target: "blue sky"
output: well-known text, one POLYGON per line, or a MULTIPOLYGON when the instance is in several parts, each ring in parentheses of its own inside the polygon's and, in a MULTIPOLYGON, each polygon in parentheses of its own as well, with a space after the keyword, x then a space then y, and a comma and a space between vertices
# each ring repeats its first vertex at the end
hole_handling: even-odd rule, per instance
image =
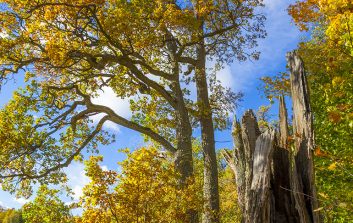
MULTIPOLYGON (((263 10, 267 17, 266 28, 268 34, 267 38, 260 41, 258 49, 261 53, 260 61, 249 61, 241 63, 235 63, 226 67, 218 73, 218 77, 224 85, 229 87, 236 91, 241 91, 245 94, 244 99, 235 113, 238 117, 243 114, 245 110, 250 109, 256 110, 262 105, 268 105, 269 101, 262 96, 261 92, 256 89, 260 85, 259 77, 266 75, 273 75, 286 70, 285 53, 296 48, 298 43, 305 35, 299 32, 290 19, 286 10, 289 4, 294 3, 294 0, 265 0, 266 7, 263 10)), ((104 161, 102 164, 103 168, 117 169, 117 162, 122 160, 126 157, 116 151, 120 148, 136 148, 143 145, 143 140, 139 134, 131 130, 109 123, 104 127, 116 133, 116 143, 101 148, 101 153, 104 157, 104 161)), ((74 162, 71 166, 65 169, 70 180, 69 185, 76 194, 75 199, 79 196, 83 186, 89 182, 88 178, 84 176, 84 169, 82 164, 74 162)), ((107 89, 103 95, 94 102, 112 106, 111 107, 124 116, 128 117, 130 113, 128 103, 118 99, 112 101, 113 93, 107 89)), ((7 192, 0 190, 0 205, 5 207, 14 208, 20 208, 27 200, 23 198, 16 198, 7 192)), ((14 90, 23 84, 22 80, 10 81, 3 88, 0 94, 0 106, 4 105, 10 98, 14 90)), ((231 135, 229 130, 220 132, 216 132, 216 141, 231 141, 231 135)), ((216 148, 232 148, 232 142, 225 143, 217 143, 216 148)), ((273 106, 272 113, 277 114, 277 107, 273 106)))

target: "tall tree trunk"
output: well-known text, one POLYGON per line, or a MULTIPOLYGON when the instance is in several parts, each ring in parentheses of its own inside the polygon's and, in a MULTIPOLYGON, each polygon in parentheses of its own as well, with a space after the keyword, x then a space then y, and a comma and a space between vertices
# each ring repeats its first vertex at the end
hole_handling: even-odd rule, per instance
MULTIPOLYGON (((175 165, 177 170, 181 176, 181 185, 183 188, 189 179, 194 177, 192 147, 192 130, 187 110, 186 110, 184 102, 180 101, 178 104, 178 112, 177 117, 178 117, 176 133, 177 143, 177 151, 175 155, 175 165)), ((194 223, 198 223, 198 214, 196 210, 191 209, 187 211, 188 213, 188 217, 187 222, 194 223)), ((180 87, 177 91, 180 92, 177 94, 182 94, 180 87)))
MULTIPOLYGON (((173 40, 173 36, 166 30, 166 34, 170 40, 168 47, 170 53, 170 57, 173 62, 173 69, 174 81, 172 86, 172 90, 174 91, 177 101, 176 116, 177 119, 176 128, 177 152, 174 154, 175 160, 175 164, 176 170, 180 173, 181 177, 180 182, 181 187, 184 187, 189 179, 194 177, 193 161, 192 142, 192 129, 189 117, 189 114, 184 101, 184 96, 181 88, 179 79, 180 71, 179 64, 176 60, 175 55, 175 43, 173 40)), ((187 222, 194 223, 198 223, 198 214, 196 210, 190 209, 188 212, 188 217, 187 222)))
POLYGON ((292 138, 294 138, 294 144, 290 147, 287 114, 284 98, 280 96, 280 109, 279 113, 280 121, 278 140, 275 139, 275 135, 273 130, 269 130, 261 135, 258 132, 257 122, 255 117, 251 111, 246 112, 242 120, 242 125, 236 122, 233 126, 233 134, 235 149, 232 153, 228 151, 224 153, 226 160, 234 171, 238 188, 239 203, 243 214, 243 222, 250 223, 316 223, 320 222, 319 214, 315 211, 317 208, 317 203, 314 179, 313 156, 312 152, 314 145, 312 118, 309 101, 309 97, 303 63, 295 51, 287 55, 288 64, 291 71, 291 87, 293 106, 293 126, 294 132, 292 138))
MULTIPOLYGON (((171 87, 176 99, 177 106, 175 110, 176 114, 176 131, 177 151, 174 155, 174 159, 175 167, 177 171, 180 175, 180 187, 185 187, 189 179, 194 177, 193 163, 192 140, 192 129, 191 125, 188 111, 185 104, 184 97, 180 84, 180 66, 177 60, 176 52, 177 48, 175 39, 170 31, 166 27, 165 32, 165 39, 167 40, 166 44, 171 62, 172 68, 173 77, 174 77, 171 87)), ((197 211, 190 208, 188 211, 187 222, 194 223, 198 223, 198 216, 197 211)))
POLYGON ((176 112, 176 129, 177 151, 175 155, 175 160, 176 168, 181 175, 181 182, 184 183, 189 177, 193 176, 193 168, 192 145, 192 129, 191 125, 188 111, 185 104, 184 97, 180 84, 180 66, 177 60, 176 51, 177 48, 175 40, 172 34, 166 28, 165 35, 167 40, 167 47, 169 55, 171 61, 173 77, 174 77, 173 82, 171 86, 172 90, 175 95, 177 105, 176 112))
POLYGON ((177 95, 179 99, 177 105, 178 106, 177 113, 176 139, 177 141, 177 151, 175 155, 175 160, 176 168, 181 175, 181 181, 184 183, 188 178, 193 176, 193 168, 192 145, 192 130, 187 109, 186 109, 179 83, 178 83, 176 87, 177 95))
POLYGON ((204 223, 219 222, 219 201, 218 178, 217 162, 215 148, 214 129, 213 122, 212 113, 209 101, 208 88, 206 76, 206 57, 205 46, 203 40, 200 40, 200 42, 197 46, 197 66, 195 67, 195 71, 197 94, 197 101, 201 127, 202 146, 204 158, 204 186, 203 190, 205 202, 204 209, 204 213, 202 218, 204 223))

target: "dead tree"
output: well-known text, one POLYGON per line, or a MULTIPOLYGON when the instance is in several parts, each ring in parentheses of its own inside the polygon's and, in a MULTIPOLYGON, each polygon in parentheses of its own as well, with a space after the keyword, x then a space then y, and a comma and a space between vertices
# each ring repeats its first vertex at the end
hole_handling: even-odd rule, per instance
POLYGON ((233 134, 235 149, 231 152, 224 152, 225 159, 235 173, 238 192, 238 202, 242 211, 244 223, 316 223, 320 222, 317 203, 314 179, 313 157, 314 139, 313 135, 312 114, 310 109, 309 94, 303 63, 295 51, 287 54, 287 60, 291 73, 290 77, 293 108, 293 133, 290 137, 288 129, 287 111, 284 98, 280 96, 279 117, 279 128, 277 133, 274 129, 269 129, 261 135, 255 115, 251 110, 247 111, 239 123, 236 119, 233 125, 233 134))

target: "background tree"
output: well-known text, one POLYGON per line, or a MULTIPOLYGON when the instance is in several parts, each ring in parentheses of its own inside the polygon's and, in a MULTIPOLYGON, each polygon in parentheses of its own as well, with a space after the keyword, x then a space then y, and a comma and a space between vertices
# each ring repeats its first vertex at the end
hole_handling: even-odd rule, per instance
POLYGON ((22 213, 21 210, 10 209, 6 210, 5 209, 0 212, 0 222, 5 223, 24 223, 24 221, 22 217, 22 213))
POLYGON ((198 213, 202 208, 202 199, 201 178, 194 180, 190 179, 186 187, 180 187, 179 182, 179 173, 175 171, 173 163, 167 160, 167 158, 155 148, 151 147, 143 147, 131 153, 127 151, 127 159, 121 162, 121 172, 102 170, 99 164, 103 157, 91 157, 89 161, 86 161, 86 174, 90 177, 91 181, 89 185, 85 186, 81 203, 84 211, 80 222, 187 222, 189 217, 188 213, 191 209, 198 213))
POLYGON ((204 196, 206 200, 203 222, 218 222, 219 204, 218 180, 217 161, 215 149, 214 128, 212 111, 209 99, 207 82, 206 59, 214 59, 221 65, 225 63, 233 61, 235 58, 241 61, 250 58, 258 59, 258 52, 246 52, 256 46, 258 38, 262 38, 266 35, 263 29, 264 15, 254 13, 256 8, 262 5, 262 1, 232 1, 225 0, 216 2, 208 1, 193 1, 193 9, 198 25, 195 32, 195 59, 188 62, 195 67, 195 80, 197 91, 197 102, 201 127, 202 144, 204 157, 204 196), (242 29, 246 30, 244 33, 242 29))
MULTIPOLYGON (((178 174, 172 164, 164 154, 159 152, 156 148, 150 147, 144 147, 132 152, 125 151, 129 157, 121 163, 122 169, 120 173, 108 170, 102 170, 99 164, 103 157, 93 157, 88 161, 86 161, 86 174, 90 177, 91 181, 84 189, 84 194, 81 200, 81 206, 84 210, 82 218, 77 222, 135 222, 139 221, 158 222, 185 222, 188 216, 187 212, 191 208, 200 211, 203 205, 202 191, 203 169, 202 151, 199 143, 194 143, 193 145, 195 160, 195 176, 194 181, 189 181, 187 187, 181 188, 178 184, 178 174)), ((231 221, 238 222, 240 214, 237 203, 236 185, 233 179, 233 173, 219 156, 220 195, 221 221, 225 223, 231 221)))
POLYGON ((32 201, 25 204, 22 209, 22 213, 24 222, 35 223, 73 223, 73 218, 70 212, 70 207, 63 202, 59 199, 58 194, 59 190, 54 189, 50 189, 46 186, 42 185, 38 190, 36 198, 32 201))
POLYGON ((0 207, 0 222, 2 222, 6 211, 6 208, 5 208, 1 206, 0 207))

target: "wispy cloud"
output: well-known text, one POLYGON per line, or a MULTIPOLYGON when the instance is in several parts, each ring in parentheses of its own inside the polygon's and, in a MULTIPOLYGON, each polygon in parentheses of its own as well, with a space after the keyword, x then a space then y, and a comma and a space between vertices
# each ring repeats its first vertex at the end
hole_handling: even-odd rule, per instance
POLYGON ((82 196, 82 188, 90 182, 90 180, 85 174, 84 165, 81 163, 74 162, 76 163, 72 163, 69 167, 64 170, 67 175, 68 179, 69 179, 68 184, 73 191, 73 197, 76 201, 79 200, 80 196, 82 196))
POLYGON ((288 2, 284 0, 264 0, 264 3, 268 11, 275 12, 276 12, 279 7, 283 7, 282 8, 288 4, 288 2))
POLYGON ((116 113, 125 118, 129 118, 131 115, 130 104, 129 102, 130 98, 124 98, 126 99, 118 98, 111 87, 104 87, 98 97, 94 98, 93 98, 92 102, 100 105, 104 105, 107 106, 116 112, 116 113))
MULTIPOLYGON (((118 115, 128 119, 130 118, 132 114, 130 108, 130 104, 129 102, 130 98, 118 98, 112 89, 112 88, 108 87, 104 87, 100 93, 98 97, 93 98, 92 101, 93 103, 106 106, 112 109, 118 115)), ((118 125, 115 123, 109 121, 104 124, 104 127, 110 130, 120 133, 120 129, 118 125)), ((104 116, 103 114, 99 114, 99 115, 92 116, 91 119, 96 123, 104 116)))
POLYGON ((302 34, 298 30, 294 25, 291 25, 291 19, 287 13, 287 8, 289 4, 294 2, 294 0, 264 0, 265 6, 262 11, 266 15, 267 19, 265 26, 268 36, 264 39, 259 41, 259 47, 257 48, 261 53, 260 60, 256 61, 237 62, 230 65, 231 75, 229 82, 233 83, 232 88, 237 91, 241 90, 247 93, 252 93, 256 87, 258 78, 264 75, 272 75, 277 72, 285 69, 285 53, 296 48, 302 34))
POLYGON ((26 199, 21 197, 22 198, 13 198, 14 201, 22 205, 23 205, 31 201, 30 199, 26 199))
POLYGON ((1 201, 0 202, 0 207, 3 208, 10 209, 8 208, 11 208, 6 205, 1 201))

